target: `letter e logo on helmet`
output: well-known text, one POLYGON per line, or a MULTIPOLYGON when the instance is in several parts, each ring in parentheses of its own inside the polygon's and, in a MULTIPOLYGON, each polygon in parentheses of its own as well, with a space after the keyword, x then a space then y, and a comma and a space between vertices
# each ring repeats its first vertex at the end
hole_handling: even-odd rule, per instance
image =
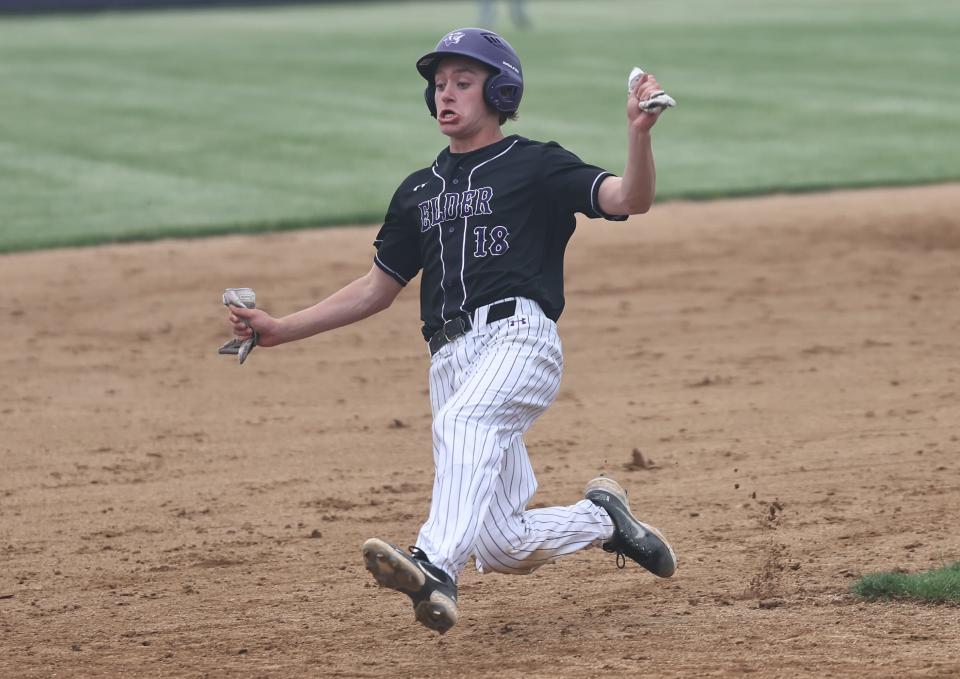
POLYGON ((448 47, 457 44, 461 41, 464 36, 464 33, 460 31, 453 31, 445 36, 442 40, 443 44, 448 47))

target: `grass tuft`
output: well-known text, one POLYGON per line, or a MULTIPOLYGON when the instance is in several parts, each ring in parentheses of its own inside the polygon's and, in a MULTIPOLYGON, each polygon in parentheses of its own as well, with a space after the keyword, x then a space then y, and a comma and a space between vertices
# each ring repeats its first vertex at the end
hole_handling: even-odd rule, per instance
POLYGON ((921 573, 877 573, 864 576, 852 585, 852 590, 854 594, 871 601, 899 599, 908 599, 934 603, 960 602, 960 560, 944 567, 921 573))

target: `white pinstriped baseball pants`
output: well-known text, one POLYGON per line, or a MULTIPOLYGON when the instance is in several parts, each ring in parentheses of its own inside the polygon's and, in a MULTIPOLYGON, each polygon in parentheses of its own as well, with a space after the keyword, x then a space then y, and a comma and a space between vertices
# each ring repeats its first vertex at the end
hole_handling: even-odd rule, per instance
POLYGON ((570 506, 525 510, 537 486, 522 436, 553 401, 559 388, 563 362, 561 345, 556 326, 532 299, 518 298, 515 316, 486 325, 487 305, 474 312, 474 330, 441 348, 431 359, 430 390, 433 415, 433 450, 436 470, 429 516, 419 533, 417 544, 435 564, 457 579, 472 554, 480 571, 526 574, 565 555, 611 538, 614 526, 607 513, 586 499, 570 506))

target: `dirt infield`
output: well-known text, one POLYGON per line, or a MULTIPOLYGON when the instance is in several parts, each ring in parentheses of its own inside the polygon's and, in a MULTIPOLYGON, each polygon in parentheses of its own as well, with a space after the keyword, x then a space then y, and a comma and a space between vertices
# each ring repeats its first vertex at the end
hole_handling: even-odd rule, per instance
POLYGON ((559 400, 527 437, 540 485, 537 504, 571 503, 598 471, 622 480, 643 518, 662 528, 678 550, 677 577, 663 582, 634 567, 618 571, 610 555, 590 549, 524 578, 466 572, 461 589, 463 623, 442 639, 413 623, 406 597, 377 589, 361 565, 360 543, 373 535, 408 545, 427 511, 432 474, 425 348, 419 336, 416 291, 406 291, 391 309, 361 324, 289 347, 257 350, 243 368, 214 350, 227 336, 218 294, 226 286, 253 285, 264 308, 281 314, 306 305, 367 270, 375 227, 41 252, 0 257, 0 314, 5 330, 0 399, 0 677, 315 677, 900 676, 960 676, 960 607, 861 603, 846 593, 854 576, 877 570, 923 570, 960 557, 960 185, 949 186, 661 206, 624 224, 582 222, 568 252, 567 310, 560 322, 568 362, 559 400))

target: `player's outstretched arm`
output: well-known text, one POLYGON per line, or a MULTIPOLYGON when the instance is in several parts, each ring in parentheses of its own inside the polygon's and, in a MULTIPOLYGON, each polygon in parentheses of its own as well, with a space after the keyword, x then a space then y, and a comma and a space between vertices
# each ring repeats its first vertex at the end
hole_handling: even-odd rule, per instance
POLYGON ((374 264, 369 272, 313 306, 280 318, 275 318, 260 309, 247 309, 229 306, 229 320, 236 336, 242 338, 249 337, 255 329, 259 334, 259 346, 269 347, 305 338, 359 321, 389 307, 402 289, 401 285, 374 264))
POLYGON ((641 109, 639 104, 658 92, 662 92, 662 88, 652 74, 644 74, 628 94, 627 105, 628 133, 628 150, 626 167, 622 177, 607 177, 600 186, 599 197, 600 207, 605 213, 613 215, 639 214, 647 212, 653 204, 655 193, 656 174, 651 142, 651 129, 656 122, 662 110, 648 111, 641 109))

